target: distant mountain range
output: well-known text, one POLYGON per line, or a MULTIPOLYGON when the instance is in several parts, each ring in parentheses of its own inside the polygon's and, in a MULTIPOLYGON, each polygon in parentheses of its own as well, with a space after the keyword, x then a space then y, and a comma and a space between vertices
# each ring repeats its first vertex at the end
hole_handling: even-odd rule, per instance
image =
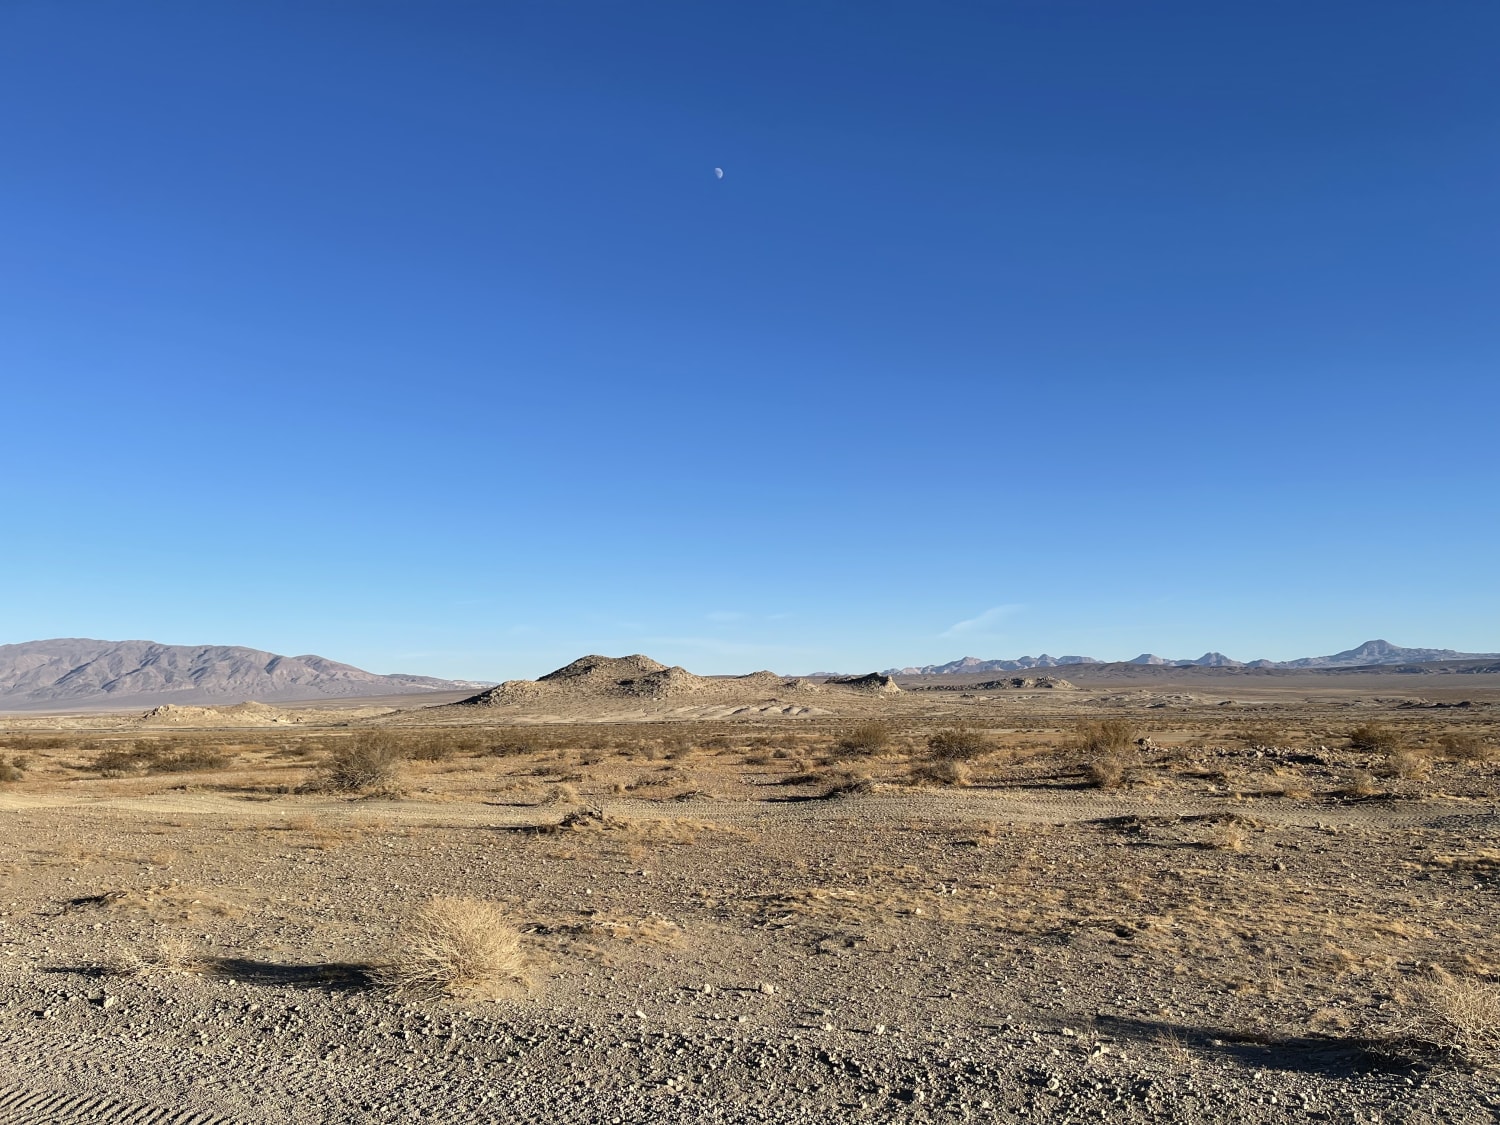
POLYGON ((315 655, 287 656, 237 646, 177 646, 137 640, 116 642, 85 639, 52 639, 0 646, 0 710, 78 709, 256 701, 281 703, 343 697, 378 696, 464 690, 487 686, 486 682, 449 680, 413 675, 380 675, 315 655))
MULTIPOLYGON (((1464 653, 1449 649, 1409 648, 1394 645, 1384 640, 1370 640, 1355 648, 1331 655, 1277 662, 1261 659, 1242 663, 1217 652, 1208 652, 1195 659, 1173 659, 1145 653, 1122 663, 1153 666, 1300 669, 1333 669, 1421 663, 1437 661, 1500 659, 1500 653, 1464 653)), ((945 664, 889 669, 888 675, 939 675, 996 672, 1075 665, 1108 663, 1091 657, 1077 656, 1044 656, 986 660, 968 656, 945 664)))

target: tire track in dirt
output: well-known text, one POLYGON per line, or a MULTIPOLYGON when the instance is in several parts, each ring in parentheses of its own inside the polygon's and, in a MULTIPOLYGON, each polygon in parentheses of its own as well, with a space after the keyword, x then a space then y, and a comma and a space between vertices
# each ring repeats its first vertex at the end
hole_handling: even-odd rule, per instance
MULTIPOLYGON (((921 817, 958 822, 1079 823, 1125 815, 1170 815, 1188 817, 1233 813, 1267 823, 1293 827, 1500 828, 1500 806, 1490 802, 1434 799, 1417 801, 1369 799, 1317 804, 1290 799, 1237 800, 1229 796, 1170 800, 1107 792, 1069 791, 1055 794, 975 788, 960 793, 887 791, 833 800, 803 798, 739 802, 693 799, 659 803, 636 800, 603 800, 597 803, 609 814, 640 820, 688 817, 753 827, 758 821, 850 819, 893 821, 921 817)), ((254 820, 313 813, 357 822, 370 817, 434 827, 516 827, 559 818, 563 809, 547 806, 368 801, 356 803, 334 800, 286 803, 204 795, 87 800, 17 794, 0 796, 0 811, 18 812, 65 807, 85 812, 239 817, 254 820)))
POLYGON ((176 1109, 165 1106, 119 1099, 91 1093, 71 1093, 20 1085, 0 1086, 0 1125, 79 1125, 108 1122, 118 1125, 240 1125, 233 1119, 194 1109, 176 1109))

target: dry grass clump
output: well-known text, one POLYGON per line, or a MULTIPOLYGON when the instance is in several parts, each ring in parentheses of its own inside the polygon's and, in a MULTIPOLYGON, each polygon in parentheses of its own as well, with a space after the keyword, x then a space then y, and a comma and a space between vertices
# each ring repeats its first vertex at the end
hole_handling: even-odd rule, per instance
POLYGON ((1367 722, 1351 730, 1348 736, 1348 743, 1351 749, 1372 753, 1391 754, 1400 749, 1403 743, 1400 733, 1388 725, 1372 722, 1367 722))
POLYGON ((1430 978, 1406 989, 1400 997, 1407 1012, 1405 1021, 1397 1028, 1399 1037, 1431 1054, 1441 1055, 1465 1067, 1483 1069, 1500 1065, 1500 985, 1471 978, 1457 977, 1436 968, 1430 978))
POLYGON ((1248 845, 1251 838, 1249 833, 1243 825, 1234 821, 1228 821, 1216 824, 1204 844, 1211 849, 1235 852, 1243 852, 1248 845))
POLYGON ((492 756, 507 757, 536 754, 553 749, 552 741, 542 732, 529 727, 519 727, 498 733, 488 745, 486 752, 492 756))
POLYGON ((889 723, 878 721, 871 721, 858 724, 846 732, 837 742, 834 753, 840 757, 870 757, 875 756, 890 748, 893 738, 893 731, 889 723))
POLYGON ((1339 796, 1354 798, 1365 798, 1378 796, 1382 792, 1377 784, 1373 774, 1365 770, 1357 769, 1351 770, 1344 785, 1335 794, 1339 796))
POLYGON ((1138 737, 1134 726, 1126 719, 1105 719, 1080 724, 1076 730, 1077 749, 1091 756, 1123 755, 1132 750, 1138 737))
POLYGON ((466 897, 435 897, 413 910, 395 939, 386 959, 371 967, 371 979, 400 997, 412 999, 452 999, 493 1000, 513 992, 526 981, 526 958, 520 944, 520 935, 497 904, 466 897))
POLYGON ((1125 760, 1121 756, 1110 755, 1094 759, 1088 763, 1086 771, 1088 782, 1098 788, 1117 788, 1124 784, 1127 767, 1125 760))
POLYGON ((1444 755, 1457 760, 1474 762, 1487 760, 1494 755, 1494 751, 1477 733, 1465 731, 1448 731, 1441 736, 1438 744, 1444 755))
POLYGON ((456 734, 452 732, 440 731, 438 732, 424 732, 420 737, 416 738, 407 750, 407 756, 414 761, 436 762, 447 761, 462 753, 467 754, 478 752, 481 748, 481 744, 477 738, 456 734))
POLYGON ((202 964, 202 956, 189 937, 166 929, 149 942, 117 946, 107 949, 89 963, 91 970, 99 976, 123 978, 144 975, 157 971, 179 971, 196 969, 202 964))
POLYGON ((1074 746, 1088 758, 1083 770, 1088 782, 1097 788, 1117 788, 1125 783, 1137 737, 1136 729, 1125 719, 1104 719, 1079 724, 1075 731, 1074 746))
POLYGON ((1412 780, 1419 780, 1428 776, 1431 771, 1432 763, 1426 756, 1411 749, 1402 748, 1389 753, 1382 764, 1380 771, 1381 776, 1412 780))
POLYGON ((340 792, 362 792, 392 786, 400 775, 401 765, 406 756, 398 741, 385 732, 368 732, 357 735, 329 751, 320 768, 317 787, 340 792))
POLYGON ((960 760, 939 760, 914 765, 910 771, 909 778, 914 784, 924 784, 959 787, 966 787, 972 783, 972 772, 969 766, 960 760))
POLYGON ((230 765, 232 758, 215 747, 200 745, 174 747, 169 744, 147 740, 136 740, 130 748, 117 747, 103 751, 94 758, 90 768, 107 778, 116 778, 139 774, 154 774, 176 772, 193 772, 224 769, 230 765))
POLYGON ((994 744, 987 733, 968 726, 959 726, 940 730, 929 737, 927 745, 933 758, 940 761, 965 761, 980 757, 994 749, 994 744))
POLYGON ((0 757, 0 783, 11 783, 20 781, 24 778, 27 759, 23 756, 18 756, 7 759, 0 757))

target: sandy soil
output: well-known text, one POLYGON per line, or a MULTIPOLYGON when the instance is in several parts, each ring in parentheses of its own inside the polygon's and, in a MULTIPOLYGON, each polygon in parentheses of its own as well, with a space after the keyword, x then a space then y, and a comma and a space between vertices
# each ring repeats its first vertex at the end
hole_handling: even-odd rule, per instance
POLYGON ((676 700, 643 707, 548 707, 560 716, 326 709, 272 729, 147 727, 134 717, 11 721, 0 758, 24 760, 20 778, 0 785, 0 1122, 227 1122, 908 1120, 1493 1121, 1500 1110, 1500 1073, 1415 1035, 1435 968, 1483 989, 1500 977, 1495 875, 1500 869, 1500 715, 1489 701, 1442 709, 1348 688, 1313 698, 1284 691, 1225 707, 1221 693, 1098 685, 1077 692, 981 699, 911 691, 794 716, 768 709, 671 721, 676 700), (369 969, 403 941, 409 911, 434 894, 500 902, 522 932, 532 984, 498 1001, 402 1001, 373 983, 369 969), (381 796, 311 791, 322 758, 361 731, 397 739, 415 754, 381 796), (1101 785, 1073 727, 1102 717, 1126 720, 1150 743, 1118 755, 1122 775, 1101 785), (985 730, 990 749, 935 776, 928 737, 960 720, 985 730), (100 769, 101 755, 142 741, 157 761, 212 748, 218 769, 100 769), (872 754, 840 748, 861 716, 885 719, 890 741, 872 754), (1371 720, 1398 739, 1395 751, 1348 749, 1348 730, 1371 720), (1469 737, 1465 755, 1444 751, 1444 735, 1469 737))

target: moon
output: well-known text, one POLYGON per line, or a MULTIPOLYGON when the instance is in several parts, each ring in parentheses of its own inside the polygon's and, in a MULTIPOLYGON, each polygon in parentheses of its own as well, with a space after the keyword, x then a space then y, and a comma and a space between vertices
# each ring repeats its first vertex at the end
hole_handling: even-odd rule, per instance
POLYGON ((714 167, 714 173, 716 178, 722 180, 724 176, 724 172, 722 167, 714 167))

